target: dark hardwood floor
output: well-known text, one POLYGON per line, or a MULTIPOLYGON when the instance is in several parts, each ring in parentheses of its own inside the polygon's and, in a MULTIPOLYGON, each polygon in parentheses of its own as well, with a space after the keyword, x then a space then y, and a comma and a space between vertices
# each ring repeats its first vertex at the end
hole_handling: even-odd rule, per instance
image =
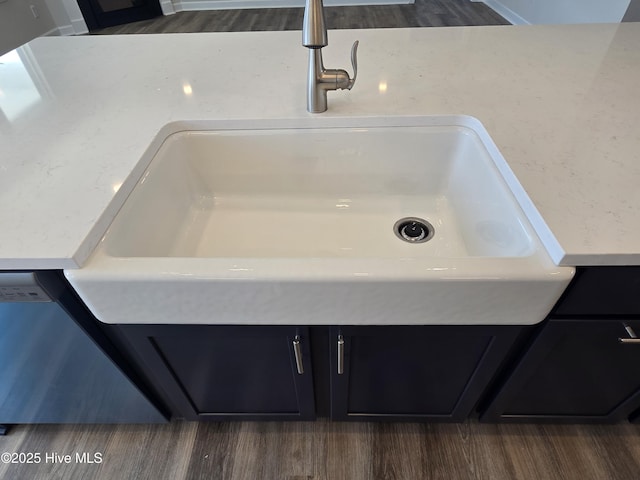
POLYGON ((322 420, 315 422, 278 422, 196 423, 175 421, 167 425, 85 426, 18 426, 6 437, 0 439, 0 452, 41 453, 39 464, 0 464, 0 478, 40 480, 111 479, 188 480, 210 479, 249 480, 394 480, 465 480, 478 479, 501 480, 630 480, 640 478, 640 426, 628 424, 614 425, 490 425, 470 421, 459 424, 337 423, 322 420), (71 454, 70 464, 47 461, 55 452, 59 458, 71 454), (75 453, 94 460, 100 458, 100 463, 79 463, 75 453))
MULTIPOLYGON (((328 29, 374 28, 392 28, 448 26, 498 25, 509 23, 483 3, 466 0, 416 0, 415 4, 403 5, 325 7, 326 23, 328 29)), ((100 34, 180 33, 203 32, 259 31, 302 30, 303 8, 276 8, 271 9, 216 10, 195 12, 191 11, 103 29, 91 33, 100 34)))

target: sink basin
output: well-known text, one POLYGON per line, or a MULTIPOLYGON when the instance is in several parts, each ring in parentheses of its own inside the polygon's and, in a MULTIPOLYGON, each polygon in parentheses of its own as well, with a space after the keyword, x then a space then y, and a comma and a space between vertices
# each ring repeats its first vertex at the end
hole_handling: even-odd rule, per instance
POLYGON ((509 256, 528 256, 534 247, 523 216, 478 135, 469 128, 453 125, 422 127, 335 128, 214 131, 184 131, 168 136, 104 242, 108 253, 117 257, 186 257, 355 258, 509 256), (424 217, 435 229, 432 241, 421 245, 400 242, 392 230, 397 220, 407 216, 424 217))
POLYGON ((98 319, 107 323, 388 324, 533 324, 544 318, 570 280, 574 270, 553 265, 513 193, 526 195, 480 122, 469 116, 333 120, 307 126, 253 122, 227 129, 204 124, 168 126, 148 151, 148 166, 84 268, 64 272, 98 319), (426 220, 431 238, 418 244, 394 231, 397 222, 407 216, 426 220))

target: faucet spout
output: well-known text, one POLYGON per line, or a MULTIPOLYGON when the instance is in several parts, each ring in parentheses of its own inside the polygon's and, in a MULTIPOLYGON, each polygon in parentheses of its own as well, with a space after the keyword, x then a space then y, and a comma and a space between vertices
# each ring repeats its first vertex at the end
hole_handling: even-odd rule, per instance
POLYGON ((325 23, 324 10, 322 0, 306 0, 303 21, 303 27, 302 31, 303 37, 302 45, 308 48, 322 48, 328 44, 327 31, 325 23))
POLYGON ((306 0, 303 22, 302 37, 302 45, 310 49, 307 76, 307 110, 311 113, 321 113, 327 110, 327 91, 341 89, 351 89, 355 82, 357 74, 357 52, 358 40, 353 44, 351 55, 351 59, 355 77, 350 78, 348 73, 341 69, 324 69, 321 49, 328 44, 323 5, 322 0, 306 0))

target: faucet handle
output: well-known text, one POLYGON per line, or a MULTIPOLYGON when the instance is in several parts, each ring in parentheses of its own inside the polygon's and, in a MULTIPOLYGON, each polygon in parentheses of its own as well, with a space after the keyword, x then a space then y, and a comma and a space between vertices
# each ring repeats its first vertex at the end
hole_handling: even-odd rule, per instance
POLYGON ((357 74, 357 50, 359 43, 357 39, 352 46, 351 53, 351 61, 354 73, 354 75, 352 79, 350 79, 348 84, 346 88, 349 90, 354 86, 356 80, 357 74))

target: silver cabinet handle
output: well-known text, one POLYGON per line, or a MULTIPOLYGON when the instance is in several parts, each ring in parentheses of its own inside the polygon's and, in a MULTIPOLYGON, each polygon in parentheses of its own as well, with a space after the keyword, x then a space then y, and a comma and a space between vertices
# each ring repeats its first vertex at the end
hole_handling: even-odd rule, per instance
POLYGON ((304 369, 302 359, 302 354, 300 341, 300 337, 296 334, 293 341, 293 346, 296 364, 298 374, 300 375, 304 374, 304 369))
POLYGON ((344 372, 344 343, 345 345, 344 339, 342 335, 338 335, 337 350, 337 371, 338 375, 342 375, 344 372))
POLYGON ((640 344, 640 337, 639 339, 630 325, 624 324, 624 327, 627 332, 629 336, 629 338, 618 338, 618 342, 624 344, 640 344))

